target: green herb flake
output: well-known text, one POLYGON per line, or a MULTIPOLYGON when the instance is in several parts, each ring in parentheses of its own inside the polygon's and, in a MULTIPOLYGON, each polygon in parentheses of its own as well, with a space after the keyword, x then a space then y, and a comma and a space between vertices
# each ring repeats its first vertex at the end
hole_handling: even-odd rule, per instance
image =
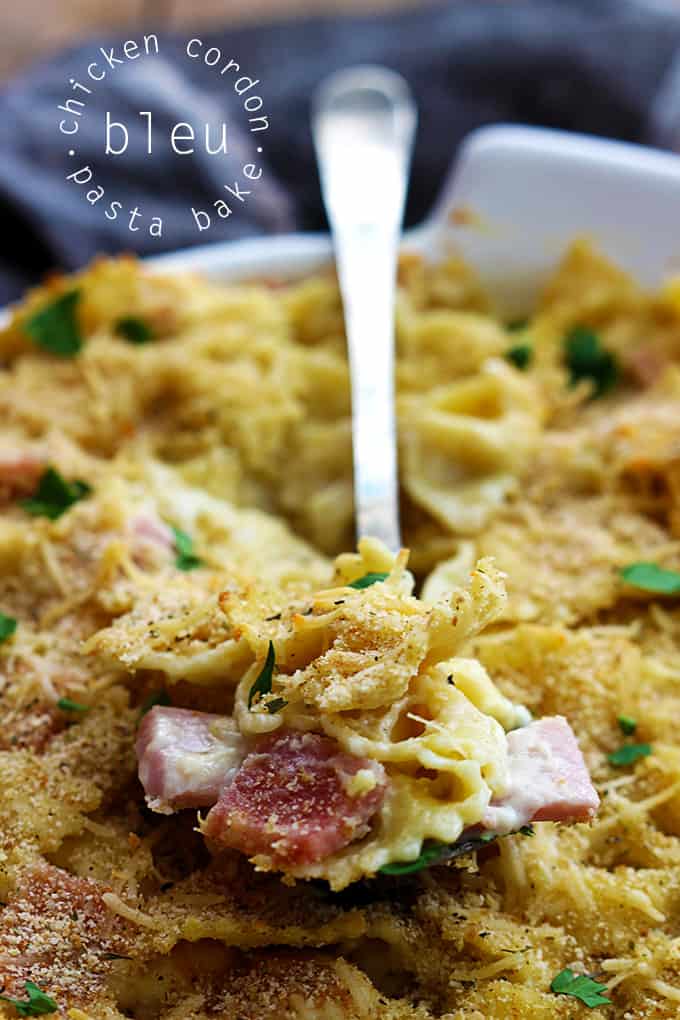
POLYGON ((360 590, 367 588, 376 583, 385 581, 389 575, 388 573, 378 572, 370 572, 349 583, 349 587, 360 590))
POLYGON ((409 862, 394 862, 383 865, 379 870, 382 875, 400 876, 417 872, 445 858, 448 848, 447 844, 436 842, 430 842, 424 845, 418 858, 409 862))
POLYGON ((189 571, 194 569, 203 565, 203 561, 193 552, 193 539, 186 533, 177 527, 172 527, 175 540, 175 549, 177 554, 175 562, 176 567, 183 571, 189 571))
POLYGON ((0 643, 2 643, 10 638, 15 633, 17 626, 17 619, 0 612, 0 643))
POLYGON ((274 714, 286 707, 288 703, 285 699, 279 697, 265 702, 266 711, 270 714, 274 714))
POLYGON ((506 360, 510 361, 517 369, 524 371, 529 365, 533 356, 533 350, 531 346, 527 344, 518 344, 511 347, 506 351, 505 356, 506 360))
POLYGON ((58 1004, 31 981, 25 981, 26 1000, 19 1000, 0 994, 0 1000, 10 1003, 21 1017, 32 1017, 50 1014, 58 1010, 58 1004))
POLYGON ((80 352, 83 341, 77 318, 76 311, 80 296, 80 290, 71 290, 61 295, 32 315, 23 324, 23 330, 36 345, 51 353, 61 357, 73 357, 80 352))
POLYGON ((83 713, 90 710, 90 706, 77 702, 67 697, 61 697, 57 702, 57 708, 66 712, 72 712, 83 713))
POLYGON ((626 744, 622 746, 615 751, 607 755, 608 761, 613 765, 618 767, 630 765, 640 759, 648 756, 653 752, 650 743, 640 743, 638 744, 626 744))
POLYGON ((618 725, 625 736, 629 736, 635 733, 637 726, 637 722, 633 717, 622 715, 617 718, 618 725))
POLYGON ((442 863, 478 850, 506 835, 515 835, 519 833, 526 836, 531 836, 535 834, 533 826, 528 824, 513 832, 501 835, 491 832, 472 836, 453 844, 447 844, 431 841, 426 842, 423 846, 420 856, 411 862, 391 862, 378 869, 380 874, 393 875, 403 875, 416 872, 438 862, 442 863))
POLYGON ((144 716, 155 706, 168 706, 172 704, 169 695, 165 689, 161 689, 151 693, 142 704, 140 710, 140 719, 144 716))
POLYGON ((141 345, 146 343, 154 339, 154 334, 152 329, 144 319, 133 316, 126 316, 118 319, 115 324, 115 333, 119 336, 132 344, 141 345))
POLYGON ((271 693, 272 689, 272 683, 275 664, 275 651, 272 641, 269 642, 267 656, 264 665, 261 671, 251 687, 248 698, 248 708, 251 709, 253 702, 258 694, 261 698, 271 693))
POLYGON ((553 978, 550 987, 554 993, 568 995, 578 999, 585 1005, 590 1008, 602 1005, 611 1005, 611 1000, 601 993, 606 990, 606 985, 596 981, 586 975, 576 975, 570 968, 566 968, 553 978))
POLYGON ((639 589, 656 593, 669 595, 680 594, 680 572, 664 569, 652 562, 637 562, 626 566, 620 570, 621 577, 630 585, 639 589))
POLYGON ((74 504, 91 493, 92 489, 87 483, 79 480, 67 481, 53 467, 48 467, 41 477, 36 492, 32 497, 22 500, 20 505, 29 513, 34 516, 45 516, 52 520, 56 519, 74 504))
POLYGON ((618 376, 618 366, 614 354, 602 347, 599 335, 588 327, 576 326, 565 337, 565 363, 570 373, 570 385, 574 386, 583 379, 591 380, 594 387, 593 397, 598 397, 610 390, 616 383, 618 376))

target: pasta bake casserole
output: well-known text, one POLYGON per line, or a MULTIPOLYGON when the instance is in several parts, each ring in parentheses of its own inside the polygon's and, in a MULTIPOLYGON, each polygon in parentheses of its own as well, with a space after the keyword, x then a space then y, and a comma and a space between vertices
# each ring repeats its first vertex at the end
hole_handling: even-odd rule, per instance
POLYGON ((680 565, 680 282, 649 295, 582 241, 573 245, 527 321, 501 322, 470 270, 456 258, 433 266, 408 253, 400 259, 397 319, 397 379, 404 549, 397 557, 368 536, 354 553, 348 377, 339 294, 330 271, 293 284, 274 280, 224 286, 187 275, 154 275, 131 259, 103 260, 76 276, 55 278, 28 296, 0 334, 0 720, 0 1017, 60 1015, 76 1020, 231 1020, 375 1018, 672 1017, 680 1010, 680 746, 677 740, 680 565))

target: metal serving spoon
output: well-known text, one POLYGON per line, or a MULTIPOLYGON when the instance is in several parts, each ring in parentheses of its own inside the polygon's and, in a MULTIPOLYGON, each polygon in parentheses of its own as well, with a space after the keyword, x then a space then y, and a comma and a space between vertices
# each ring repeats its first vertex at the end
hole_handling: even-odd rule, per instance
POLYGON ((401 76, 385 68, 368 65, 334 73, 321 84, 313 101, 312 127, 325 207, 331 228, 345 316, 351 376, 355 514, 357 537, 377 537, 396 553, 400 546, 397 455, 394 397, 394 310, 397 257, 417 113, 408 85, 401 76))
MULTIPOLYGON (((396 266, 412 145, 416 123, 416 110, 408 86, 402 77, 381 67, 365 66, 337 73, 324 80, 314 100, 312 126, 325 206, 331 228, 345 316, 351 376, 355 511, 357 538, 369 536, 381 539, 395 553, 400 547, 397 454, 394 394, 394 311, 396 266)), ((497 836, 473 833, 449 847, 435 842, 425 846, 417 861, 392 864, 379 870, 386 875, 406 875, 482 848, 497 836)))

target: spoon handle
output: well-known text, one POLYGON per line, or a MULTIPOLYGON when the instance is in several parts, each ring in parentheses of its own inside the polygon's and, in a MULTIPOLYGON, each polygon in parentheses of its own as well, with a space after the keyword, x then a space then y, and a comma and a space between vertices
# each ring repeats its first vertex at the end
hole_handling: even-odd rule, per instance
POLYGON ((379 67, 364 66, 336 73, 324 81, 314 100, 312 126, 324 201, 332 232, 346 324, 351 379, 355 509, 357 537, 379 537, 393 552, 400 548, 397 455, 394 397, 394 311, 396 263, 417 112, 407 84, 398 74, 379 67))

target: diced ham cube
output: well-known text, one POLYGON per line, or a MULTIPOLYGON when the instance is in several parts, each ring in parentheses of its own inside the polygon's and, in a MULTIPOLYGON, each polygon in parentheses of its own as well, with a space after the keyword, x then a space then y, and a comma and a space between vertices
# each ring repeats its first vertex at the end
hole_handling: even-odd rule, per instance
POLYGON ((560 716, 543 718, 507 734, 509 758, 510 787, 503 799, 489 804, 481 824, 486 829, 501 834, 513 831, 533 821, 550 821, 565 822, 586 821, 594 815, 599 805, 599 798, 593 786, 575 736, 567 720, 560 716))
POLYGON ((148 805, 155 812, 168 814, 183 808, 211 806, 216 803, 225 787, 234 779, 245 754, 245 746, 233 720, 228 717, 180 708, 155 706, 145 716, 139 728, 136 743, 139 778, 144 788, 148 805))
POLYGON ((48 703, 36 701, 29 703, 30 707, 9 713, 0 730, 0 751, 27 749, 41 755, 52 738, 66 726, 67 716, 48 703))
MULTIPOLYGON (((108 910, 102 897, 111 891, 110 887, 96 880, 79 877, 45 863, 31 864, 21 872, 18 883, 0 913, 0 991, 5 995, 22 1000, 26 999, 25 982, 31 981, 56 1000, 61 1008, 59 1014, 49 1013, 52 1020, 75 1015, 75 1011, 66 1013, 70 1001, 92 1000, 106 983, 115 956, 124 956, 133 951, 138 935, 132 923, 108 910)), ((0 1003, 0 1015, 18 1017, 19 1011, 6 1011, 0 1003)))
POLYGON ((143 542, 147 542, 168 550, 172 550, 174 546, 174 536, 171 528, 156 515, 152 511, 139 513, 132 521, 132 530, 135 537, 143 542))
POLYGON ((31 495, 35 490, 46 466, 45 459, 32 452, 12 452, 0 451, 0 504, 7 503, 19 498, 31 495))
POLYGON ((142 566, 155 563, 158 559, 165 560, 174 552, 175 539, 172 529, 157 515, 153 509, 145 509, 136 514, 128 526, 131 534, 133 559, 142 566))
POLYGON ((335 741, 319 734, 289 731, 275 733, 263 739, 246 759, 234 780, 208 815, 203 831, 205 836, 219 846, 235 848, 248 855, 266 855, 274 867, 295 867, 322 860, 367 832, 368 823, 383 801, 386 785, 385 771, 379 763, 344 753, 335 741))

